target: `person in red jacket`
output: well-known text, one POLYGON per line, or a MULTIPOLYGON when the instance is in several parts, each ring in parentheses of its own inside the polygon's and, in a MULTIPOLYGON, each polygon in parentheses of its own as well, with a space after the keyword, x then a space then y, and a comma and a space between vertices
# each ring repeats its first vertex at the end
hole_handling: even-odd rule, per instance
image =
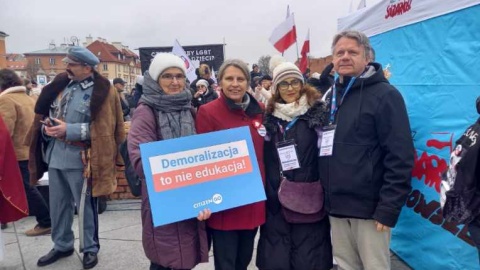
MULTIPOLYGON (((219 70, 219 84, 222 90, 220 98, 200 107, 196 119, 196 130, 198 134, 245 126, 249 126, 258 163, 263 181, 265 181, 263 158, 263 149, 265 129, 262 124, 263 118, 264 106, 247 92, 251 80, 247 65, 242 60, 232 59, 224 62, 219 70)), ((241 270, 246 269, 252 257, 254 245, 254 240, 258 227, 265 222, 265 202, 263 201, 211 214, 207 224, 211 231, 213 242, 215 270, 241 270)))
POLYGON ((6 223, 15 221, 27 216, 28 216, 28 204, 20 170, 17 161, 12 141, 11 142, 10 134, 6 127, 2 118, 0 116, 0 222, 5 224, 6 223))

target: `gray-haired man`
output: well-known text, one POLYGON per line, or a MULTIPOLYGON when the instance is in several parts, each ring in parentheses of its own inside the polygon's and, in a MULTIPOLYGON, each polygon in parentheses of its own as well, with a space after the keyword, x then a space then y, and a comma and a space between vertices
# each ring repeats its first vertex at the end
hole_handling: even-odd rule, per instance
POLYGON ((344 31, 335 36, 332 46, 334 68, 339 76, 326 99, 329 109, 330 125, 325 127, 322 135, 319 162, 320 177, 325 190, 325 205, 330 217, 332 232, 333 252, 340 269, 351 270, 361 269, 376 270, 390 270, 390 229, 396 225, 398 217, 410 190, 411 173, 414 162, 414 150, 406 108, 401 94, 385 78, 380 64, 371 62, 369 39, 362 33, 355 31, 344 31))

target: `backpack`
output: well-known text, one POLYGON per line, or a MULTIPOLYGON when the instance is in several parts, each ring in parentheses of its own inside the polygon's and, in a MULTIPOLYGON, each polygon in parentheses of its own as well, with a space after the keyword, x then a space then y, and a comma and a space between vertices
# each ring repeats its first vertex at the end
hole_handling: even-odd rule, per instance
MULTIPOLYGON (((141 194, 141 184, 144 179, 139 177, 136 173, 134 169, 133 165, 130 160, 128 150, 128 142, 126 138, 125 141, 120 144, 119 147, 119 151, 124 161, 125 167, 125 176, 127 181, 130 188, 131 194, 137 197, 142 195, 141 194)), ((154 109, 150 107, 147 105, 152 111, 155 115, 154 109)))
POLYGON ((128 150, 127 143, 127 139, 125 139, 125 141, 120 144, 119 149, 120 154, 122 157, 124 161, 125 165, 125 176, 127 181, 130 188, 131 194, 137 197, 142 195, 141 194, 141 182, 143 181, 136 173, 130 160, 128 150))

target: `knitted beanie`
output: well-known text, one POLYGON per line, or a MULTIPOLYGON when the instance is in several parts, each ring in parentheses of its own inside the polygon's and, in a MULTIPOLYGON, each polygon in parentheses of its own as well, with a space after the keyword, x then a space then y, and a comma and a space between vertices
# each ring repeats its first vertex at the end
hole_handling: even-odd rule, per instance
POLYGON ((151 62, 149 69, 149 73, 152 78, 157 82, 159 77, 166 69, 171 68, 178 68, 182 71, 185 76, 186 74, 186 69, 184 61, 180 58, 170 53, 157 53, 151 62))
POLYGON ((273 73, 273 78, 271 90, 276 91, 277 89, 278 84, 288 78, 293 78, 291 77, 298 79, 304 84, 304 78, 301 72, 298 67, 294 64, 289 62, 284 62, 279 64, 274 68, 273 73))
POLYGON ((209 87, 209 83, 205 80, 203 79, 201 79, 197 81, 196 85, 197 87, 201 85, 205 86, 207 88, 209 87))

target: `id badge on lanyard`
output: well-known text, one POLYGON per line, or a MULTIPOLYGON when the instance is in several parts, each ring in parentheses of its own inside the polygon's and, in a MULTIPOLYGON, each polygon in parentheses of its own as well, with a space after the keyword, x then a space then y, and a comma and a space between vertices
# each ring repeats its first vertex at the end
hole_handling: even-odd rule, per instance
POLYGON ((278 154, 282 168, 283 171, 286 171, 300 168, 300 164, 299 163, 297 154, 296 147, 294 140, 285 140, 287 141, 278 142, 276 145, 278 154))
POLYGON ((296 147, 294 139, 286 140, 286 132, 294 126, 298 119, 297 116, 289 123, 285 129, 279 124, 279 129, 283 136, 283 141, 275 143, 282 168, 282 171, 286 171, 300 168, 296 147))
MULTIPOLYGON (((330 125, 323 127, 318 133, 318 139, 319 155, 320 157, 327 156, 331 156, 333 153, 333 148, 334 140, 336 125, 334 125, 335 119, 335 115, 338 111, 337 96, 337 91, 335 83, 332 88, 332 95, 330 117, 330 125)), ((355 77, 352 77, 349 82, 341 99, 341 103, 343 103, 345 97, 350 90, 352 86, 356 79, 355 77)))
POLYGON ((335 131, 336 125, 328 125, 330 126, 323 127, 320 131, 318 135, 318 139, 319 155, 320 157, 327 156, 331 156, 333 153, 333 148, 335 131))

